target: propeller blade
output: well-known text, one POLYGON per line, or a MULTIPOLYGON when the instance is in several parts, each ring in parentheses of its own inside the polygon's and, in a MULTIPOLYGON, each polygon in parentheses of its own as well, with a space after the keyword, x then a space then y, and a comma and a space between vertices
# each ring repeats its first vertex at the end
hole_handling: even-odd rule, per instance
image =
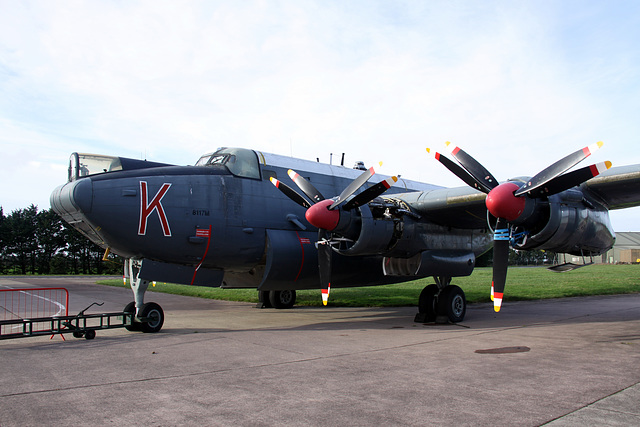
POLYGON ((508 266, 509 246, 509 230, 507 221, 500 217, 497 222, 494 237, 494 241, 492 293, 492 299, 494 303, 494 311, 499 312, 501 307, 506 280, 508 266))
MULTIPOLYGON (((354 193, 372 177, 375 173, 374 167, 370 167, 369 169, 365 171, 359 176, 350 183, 342 192, 335 201, 329 208, 331 210, 335 209, 338 206, 354 193)), ((379 162, 379 165, 382 166, 382 162, 379 162)))
POLYGON ((609 161, 605 161, 570 172, 559 176, 553 179, 543 186, 538 188, 529 194, 533 197, 538 197, 556 194, 571 188, 577 186, 590 179, 609 169, 613 164, 609 161))
POLYGON ((487 193, 498 185, 498 182, 488 170, 472 157, 463 150, 447 141, 446 144, 452 155, 469 174, 474 178, 477 183, 485 189, 484 192, 487 193))
POLYGON ((308 197, 315 203, 316 203, 325 199, 322 195, 310 182, 293 170, 289 169, 288 174, 297 186, 301 189, 304 194, 308 197))
POLYGON ((308 209, 311 205, 305 198, 290 187, 271 176, 270 180, 275 187, 277 188, 290 199, 303 207, 308 209))
POLYGON ((332 251, 327 240, 329 233, 325 230, 320 229, 318 235, 318 242, 317 247, 318 257, 318 261, 320 277, 323 305, 327 306, 330 291, 332 251))
POLYGON ((575 152, 554 163, 537 174, 528 182, 519 189, 515 194, 515 196, 519 196, 525 193, 531 192, 543 186, 555 178, 559 176, 567 170, 583 160, 603 145, 602 141, 596 143, 575 152))
MULTIPOLYGON (((433 155, 437 161, 438 161, 443 165, 455 175, 462 180, 471 187, 486 193, 490 192, 489 191, 484 184, 478 181, 470 174, 463 168, 456 163, 452 161, 445 156, 443 156, 438 152, 434 152, 433 155)), ((431 154, 430 148, 426 148, 427 152, 431 154)))
POLYGON ((399 179, 395 176, 394 176, 382 181, 367 189, 362 192, 354 197, 343 206, 343 209, 348 210, 361 206, 371 201, 382 194, 390 188, 399 179))

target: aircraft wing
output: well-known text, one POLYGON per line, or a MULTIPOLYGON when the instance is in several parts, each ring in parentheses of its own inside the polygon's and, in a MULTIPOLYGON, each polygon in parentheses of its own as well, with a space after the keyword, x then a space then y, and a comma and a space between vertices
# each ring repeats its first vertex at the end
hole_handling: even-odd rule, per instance
POLYGON ((606 204, 608 208, 613 210, 618 209, 640 206, 640 165, 631 165, 612 168, 598 176, 582 184, 581 186, 597 196, 606 204))
POLYGON ((456 188, 444 188, 418 193, 406 193, 398 197, 410 206, 412 210, 428 220, 437 224, 459 228, 471 229, 486 228, 487 220, 487 209, 485 204, 486 194, 469 187, 458 187, 456 188))

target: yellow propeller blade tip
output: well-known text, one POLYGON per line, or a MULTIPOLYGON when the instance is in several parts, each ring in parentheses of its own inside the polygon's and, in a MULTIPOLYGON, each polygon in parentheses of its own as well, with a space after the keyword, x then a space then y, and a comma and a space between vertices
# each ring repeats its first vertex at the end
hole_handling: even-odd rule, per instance
POLYGON ((446 141, 445 144, 447 146, 448 146, 452 143, 450 141, 446 141))
POLYGON ((324 307, 325 306, 327 305, 330 292, 330 283, 327 288, 328 289, 321 289, 322 299, 324 307))
POLYGON ((612 163, 609 161, 605 161, 605 165, 607 169, 608 169, 612 167, 612 163))

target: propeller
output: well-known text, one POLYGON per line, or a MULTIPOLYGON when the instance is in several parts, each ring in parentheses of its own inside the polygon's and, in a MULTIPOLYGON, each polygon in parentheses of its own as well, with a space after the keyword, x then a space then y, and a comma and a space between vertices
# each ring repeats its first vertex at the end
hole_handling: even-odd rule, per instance
POLYGON ((470 186, 487 194, 485 203, 488 210, 497 220, 494 236, 493 271, 491 298, 494 302, 494 311, 500 311, 505 287, 508 265, 509 246, 512 240, 511 225, 527 225, 535 221, 534 214, 538 199, 550 196, 572 188, 598 175, 611 167, 611 162, 607 161, 588 166, 568 173, 564 173, 603 146, 603 142, 598 142, 568 155, 543 170, 522 185, 512 182, 499 183, 487 169, 471 156, 458 147, 446 142, 451 154, 458 163, 454 162, 437 152, 432 153, 428 147, 426 151, 432 154, 444 166, 470 186))
MULTIPOLYGON (((344 202, 347 198, 351 196, 375 174, 375 170, 373 166, 360 175, 349 184, 341 193, 337 198, 333 204, 329 207, 330 211, 334 209, 344 202)), ((382 166, 382 162, 379 162, 379 166, 382 166)))
POLYGON ((310 224, 318 228, 318 239, 316 245, 318 253, 318 262, 323 304, 327 306, 331 283, 332 255, 333 250, 331 246, 333 232, 339 234, 340 223, 342 218, 348 223, 348 218, 341 217, 341 212, 349 212, 358 207, 368 203, 379 196, 391 187, 399 179, 394 176, 380 182, 353 196, 375 173, 375 168, 371 167, 356 178, 336 197, 327 200, 309 181, 293 170, 288 170, 288 175, 309 200, 292 188, 273 177, 269 179, 274 186, 290 199, 306 209, 305 217, 310 224))
POLYGON ((308 197, 315 203, 322 201, 324 198, 320 192, 307 180, 296 172, 289 168, 288 174, 294 183, 302 190, 304 194, 308 197))
POLYGON ((597 150, 602 147, 603 143, 602 141, 596 143, 575 152, 567 156, 553 164, 537 174, 513 195, 518 196, 536 189, 543 186, 557 177, 567 170, 583 160, 597 150))
POLYGON ((319 237, 317 246, 319 271, 320 278, 322 299, 323 305, 327 305, 330 292, 331 282, 332 249, 330 245, 330 232, 319 228, 319 237))
POLYGON ((447 141, 445 144, 449 148, 452 155, 469 174, 483 190, 483 191, 487 193, 498 185, 498 182, 488 170, 463 150, 447 141))
POLYGON ((289 198, 303 207, 308 209, 311 205, 307 200, 293 189, 275 178, 271 176, 270 180, 275 187, 277 188, 289 198))

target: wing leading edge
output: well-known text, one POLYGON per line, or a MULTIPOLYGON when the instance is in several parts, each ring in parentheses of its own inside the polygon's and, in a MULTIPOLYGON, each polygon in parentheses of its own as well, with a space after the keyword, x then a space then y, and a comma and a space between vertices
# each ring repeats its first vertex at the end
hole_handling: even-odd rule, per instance
POLYGON ((640 206, 640 164, 612 168, 598 176, 582 184, 582 188, 595 195, 611 210, 640 206))

